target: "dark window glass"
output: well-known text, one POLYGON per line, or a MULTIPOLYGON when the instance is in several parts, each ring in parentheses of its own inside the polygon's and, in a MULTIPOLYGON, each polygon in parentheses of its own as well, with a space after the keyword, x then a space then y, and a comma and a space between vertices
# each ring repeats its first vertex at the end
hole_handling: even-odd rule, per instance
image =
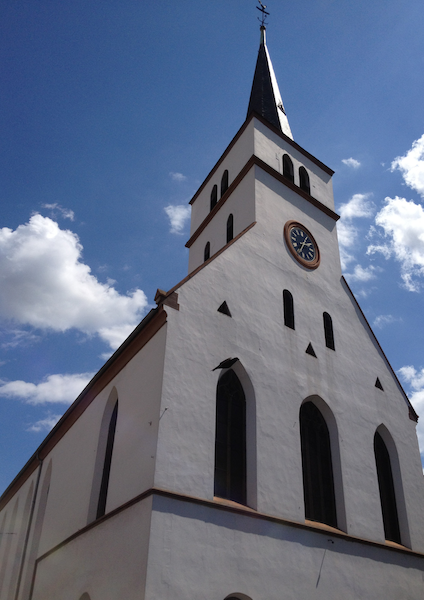
POLYGON ((334 337, 332 322, 331 316, 326 312, 324 312, 323 315, 324 328, 326 347, 331 348, 329 349, 335 350, 334 337))
POLYGON ((108 489, 112 456, 117 421, 118 407, 118 402, 117 400, 109 424, 108 433, 105 456, 98 504, 96 518, 102 517, 105 513, 106 507, 107 493, 108 489))
POLYGON ((286 153, 284 156, 283 154, 283 175, 293 183, 294 183, 294 173, 292 160, 290 158, 286 153))
POLYGON ((216 410, 215 470, 214 481, 214 495, 219 497, 228 499, 246 505, 246 405, 244 391, 238 378, 232 370, 227 370, 219 380, 217 389, 216 410))
POLYGON ((390 457, 386 446, 380 434, 376 432, 374 438, 374 449, 376 464, 379 488, 382 512, 385 535, 385 539, 401 544, 401 540, 400 533, 396 501, 390 457))
POLYGON ((230 214, 227 221, 226 232, 226 239, 227 243, 232 240, 234 236, 233 229, 233 216, 234 215, 230 214))
POLYGON ((304 493, 305 511, 306 519, 323 523, 337 528, 336 509, 330 439, 327 425, 319 409, 311 402, 306 402, 300 408, 300 427, 304 493))
POLYGON ((212 210, 215 206, 217 203, 217 195, 218 189, 216 184, 215 184, 212 189, 210 200, 210 210, 212 210))
POLYGON ((210 243, 209 240, 205 246, 204 253, 204 261, 207 261, 210 257, 210 243))
POLYGON ((228 183, 229 177, 228 170, 225 170, 222 177, 221 182, 221 198, 227 190, 228 188, 228 183))
POLYGON ((294 310, 293 301, 293 297, 289 290, 283 290, 283 294, 284 316, 284 324, 291 329, 295 329, 294 310))
POLYGON ((299 184, 301 189, 309 194, 310 194, 310 184, 308 172, 306 170, 302 165, 299 169, 299 184))

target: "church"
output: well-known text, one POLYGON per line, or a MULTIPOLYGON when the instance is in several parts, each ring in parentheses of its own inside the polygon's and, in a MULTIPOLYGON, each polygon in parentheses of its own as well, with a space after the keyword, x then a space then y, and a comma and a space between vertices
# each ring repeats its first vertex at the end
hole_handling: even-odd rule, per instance
POLYGON ((357 599, 416 600, 424 598, 424 483, 416 433, 418 418, 341 272, 332 183, 333 171, 294 141, 266 44, 266 29, 262 22, 259 49, 246 119, 192 199, 188 275, 168 291, 157 290, 154 307, 89 383, 0 498, 0 544, 0 600, 304 600, 357 599))

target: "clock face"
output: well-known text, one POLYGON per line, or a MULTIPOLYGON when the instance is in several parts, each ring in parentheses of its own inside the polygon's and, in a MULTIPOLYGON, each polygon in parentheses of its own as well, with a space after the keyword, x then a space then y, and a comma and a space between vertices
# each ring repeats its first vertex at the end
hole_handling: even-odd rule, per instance
POLYGON ((310 269, 314 269, 318 267, 320 259, 318 247, 312 235, 304 226, 297 222, 293 221, 286 222, 284 229, 284 233, 287 245, 291 253, 300 264, 310 269))

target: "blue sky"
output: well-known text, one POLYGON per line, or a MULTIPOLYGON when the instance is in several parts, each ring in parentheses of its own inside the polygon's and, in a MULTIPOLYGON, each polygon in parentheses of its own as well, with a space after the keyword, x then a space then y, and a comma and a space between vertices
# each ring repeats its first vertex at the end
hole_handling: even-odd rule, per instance
MULTIPOLYGON (((4 0, 0 13, 0 451, 1 455, 0 492, 7 486, 87 381, 150 308, 157 288, 169 289, 187 274, 188 202, 245 119, 259 41, 259 25, 254 0, 213 1, 190 0, 146 2, 131 0, 45 0, 38 2, 4 0)), ((373 0, 299 0, 295 3, 269 1, 268 46, 295 141, 336 171, 333 180, 345 275, 386 353, 424 423, 424 110, 424 9, 420 0, 373 0)), ((418 428, 424 454, 424 424, 418 428)))

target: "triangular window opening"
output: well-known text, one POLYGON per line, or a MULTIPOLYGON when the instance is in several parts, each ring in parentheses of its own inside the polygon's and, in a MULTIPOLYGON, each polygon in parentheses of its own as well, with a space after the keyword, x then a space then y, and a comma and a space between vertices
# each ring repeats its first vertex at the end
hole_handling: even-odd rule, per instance
POLYGON ((224 301, 219 307, 217 310, 219 312, 230 317, 232 317, 232 315, 230 311, 226 301, 224 301))
POLYGON ((375 383, 375 387, 383 391, 384 391, 384 389, 378 377, 377 378, 375 383))
POLYGON ((236 374, 230 369, 224 373, 219 380, 217 388, 216 409, 215 465, 214 482, 214 496, 234 501, 246 505, 246 406, 245 395, 241 384, 236 374))
POLYGON ((317 358, 316 354, 313 348, 311 343, 310 342, 306 350, 306 353, 316 358, 317 358))

